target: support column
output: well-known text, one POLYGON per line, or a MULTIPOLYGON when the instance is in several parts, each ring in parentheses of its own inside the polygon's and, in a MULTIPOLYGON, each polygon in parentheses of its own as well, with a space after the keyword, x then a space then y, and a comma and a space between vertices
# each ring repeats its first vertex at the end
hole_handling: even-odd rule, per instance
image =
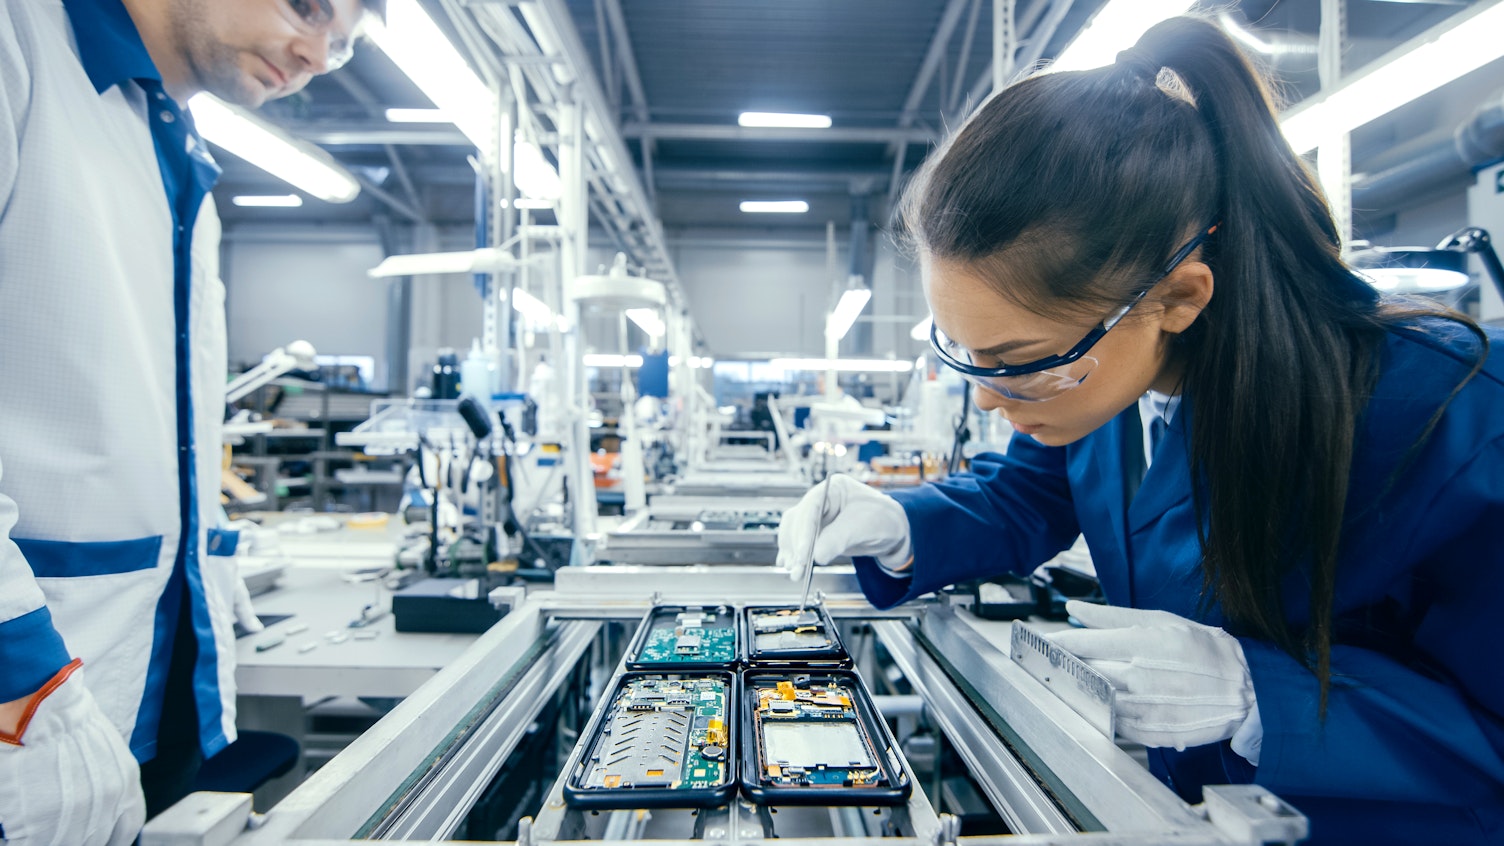
POLYGON ((1016 52, 1017 38, 1014 24, 1015 0, 993 0, 993 57, 992 72, 994 93, 1005 87, 1013 71, 1013 58, 1016 52))
MULTIPOLYGON (((1351 238, 1352 214, 1350 177, 1351 173, 1351 154, 1350 135, 1346 132, 1336 132, 1320 140, 1317 152, 1318 179, 1329 201, 1339 237, 1339 242, 1344 251, 1351 238)), ((1334 90, 1342 82, 1342 49, 1346 34, 1346 0, 1321 0, 1321 18, 1318 39, 1318 68, 1322 92, 1334 90)))
POLYGON ((595 531, 597 512, 593 474, 589 459, 590 439, 588 426, 589 388, 584 367, 579 304, 568 295, 574 280, 585 273, 588 232, 588 188, 585 171, 583 112, 572 90, 558 102, 559 164, 562 193, 559 205, 561 232, 560 261, 561 305, 569 326, 565 341, 566 361, 561 366, 571 403, 568 465, 570 469, 574 530, 578 542, 595 531))

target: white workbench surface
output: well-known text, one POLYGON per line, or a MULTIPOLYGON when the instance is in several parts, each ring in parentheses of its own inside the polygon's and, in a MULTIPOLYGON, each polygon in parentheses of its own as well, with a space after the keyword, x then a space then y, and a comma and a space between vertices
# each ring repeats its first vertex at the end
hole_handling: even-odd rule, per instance
POLYGON ((257 616, 291 615, 237 641, 237 686, 241 696, 298 696, 309 702, 329 696, 405 697, 462 653, 478 636, 465 634, 396 633, 390 608, 391 594, 376 581, 354 582, 350 577, 357 571, 391 563, 398 530, 394 525, 391 530, 342 528, 334 532, 281 536, 280 554, 288 566, 277 587, 252 599, 257 616), (363 629, 347 627, 366 604, 374 602, 387 613, 363 629), (281 636, 282 644, 258 653, 255 647, 281 636), (331 642, 328 633, 343 633, 349 638, 339 643, 331 642), (372 639, 356 639, 357 632, 375 633, 372 639), (286 633, 300 625, 308 628, 297 634, 286 633), (299 649, 310 643, 317 645, 303 653, 299 649))

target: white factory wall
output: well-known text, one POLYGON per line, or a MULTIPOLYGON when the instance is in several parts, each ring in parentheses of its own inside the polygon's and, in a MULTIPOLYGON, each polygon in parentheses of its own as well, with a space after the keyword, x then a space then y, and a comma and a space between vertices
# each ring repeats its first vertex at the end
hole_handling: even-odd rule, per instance
MULTIPOLYGON (((259 361, 269 350, 295 339, 307 339, 321 355, 366 355, 376 359, 375 384, 385 387, 389 378, 387 363, 394 281, 370 279, 366 272, 384 257, 375 232, 367 227, 306 229, 280 226, 240 225, 227 230, 222 247, 222 270, 227 290, 227 325, 230 363, 244 365, 259 361)), ((452 346, 463 352, 482 327, 478 299, 468 276, 418 277, 412 287, 409 372, 414 380, 433 363, 437 347, 452 346)), ((423 250, 463 249, 470 234, 464 232, 418 232, 423 250)), ((408 386, 389 386, 395 390, 411 390, 408 386)))
MULTIPOLYGON (((749 238, 711 237, 689 233, 668 239, 669 248, 683 284, 691 315, 711 354, 719 358, 744 358, 775 355, 824 356, 824 320, 835 299, 825 240, 818 231, 809 237, 749 238)), ((873 299, 863 313, 861 323, 872 328, 871 350, 862 355, 909 357, 918 347, 907 338, 914 321, 926 313, 918 288, 917 276, 906 259, 897 255, 885 235, 874 235, 873 299)), ((834 276, 844 282, 848 269, 849 243, 838 233, 834 276)), ((853 355, 855 330, 841 346, 841 355, 853 355)))
POLYGON ((227 289, 229 359, 232 364, 258 362, 269 351, 299 338, 311 342, 320 355, 372 355, 381 363, 385 353, 388 309, 386 283, 368 278, 365 271, 383 258, 375 234, 367 228, 309 231, 278 227, 242 227, 227 231, 223 244, 222 271, 227 289))

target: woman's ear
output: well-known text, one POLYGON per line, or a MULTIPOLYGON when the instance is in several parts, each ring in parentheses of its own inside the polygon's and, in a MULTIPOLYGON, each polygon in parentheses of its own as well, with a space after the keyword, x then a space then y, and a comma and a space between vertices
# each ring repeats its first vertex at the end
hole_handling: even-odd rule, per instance
POLYGON ((1187 261, 1158 284, 1156 294, 1161 306, 1161 330, 1177 335, 1189 328, 1210 301, 1214 291, 1214 277, 1208 265, 1198 261, 1187 261))

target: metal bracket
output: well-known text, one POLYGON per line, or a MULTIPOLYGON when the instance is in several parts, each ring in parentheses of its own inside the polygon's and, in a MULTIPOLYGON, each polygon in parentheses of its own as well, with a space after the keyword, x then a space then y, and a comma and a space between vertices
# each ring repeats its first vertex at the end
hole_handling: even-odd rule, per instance
POLYGON ((1019 621, 1013 621, 1011 636, 1011 656, 1014 662, 1052 691, 1058 698, 1109 738, 1114 736, 1114 708, 1115 690, 1107 678, 1079 658, 1054 644, 1039 631, 1019 621))
POLYGON ((961 821, 958 816, 948 813, 940 813, 938 817, 940 825, 935 834, 934 843, 938 846, 956 846, 961 830, 961 821))
POLYGON ((140 843, 144 846, 225 846, 247 829, 252 809, 252 795, 248 793, 195 792, 189 795, 149 822, 142 831, 140 843))
POLYGON ((1307 818, 1294 808, 1261 786, 1253 785, 1223 785, 1203 787, 1204 807, 1208 820, 1216 827, 1234 838, 1236 842, 1249 844, 1294 843, 1307 837, 1309 828, 1307 818))

